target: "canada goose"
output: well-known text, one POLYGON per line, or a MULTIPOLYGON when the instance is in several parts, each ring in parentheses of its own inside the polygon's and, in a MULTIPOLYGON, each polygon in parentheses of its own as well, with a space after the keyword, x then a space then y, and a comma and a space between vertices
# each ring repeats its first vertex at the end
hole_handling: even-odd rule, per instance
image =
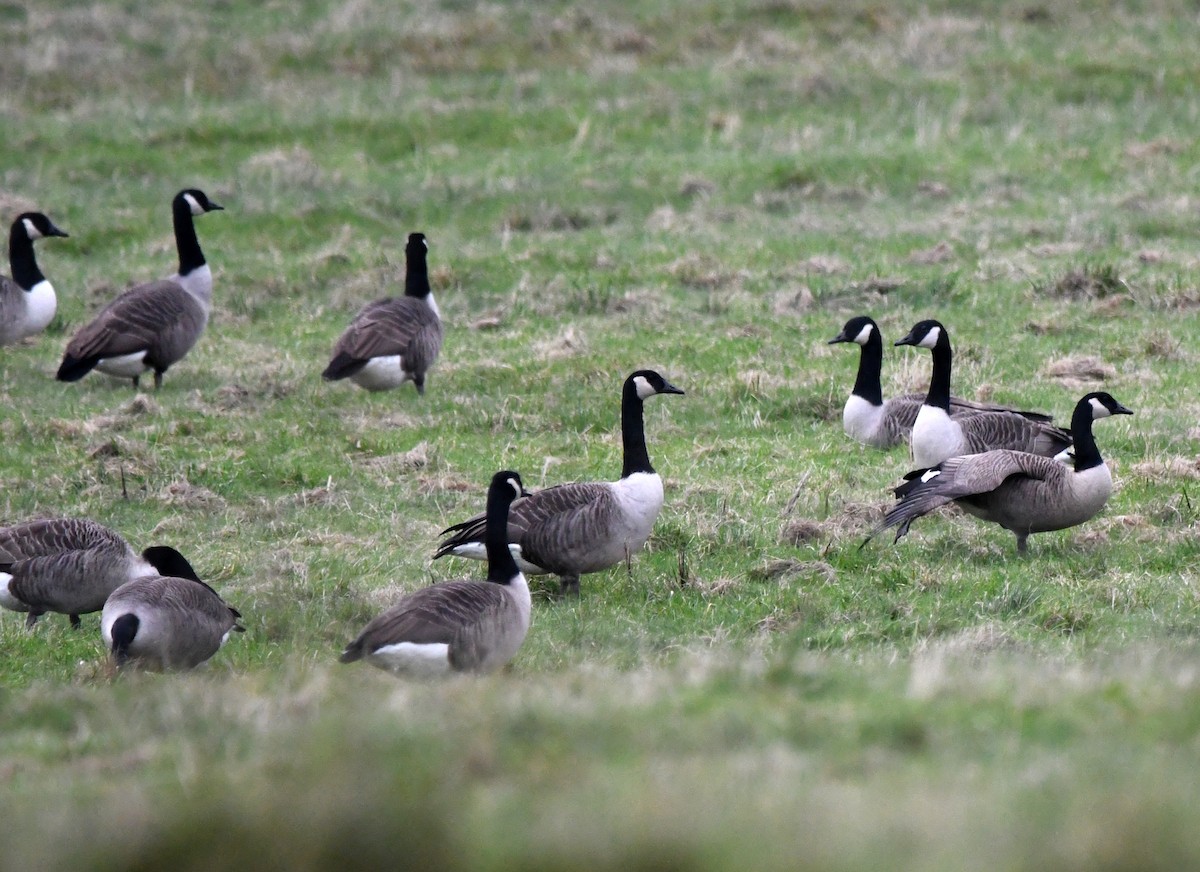
POLYGON ((105 307, 90 323, 78 330, 68 344, 56 378, 65 382, 78 381, 94 368, 111 376, 131 379, 136 389, 143 373, 153 370, 155 389, 161 387, 164 372, 188 353, 205 329, 212 304, 212 274, 199 244, 194 225, 194 216, 223 208, 197 189, 184 189, 174 197, 172 205, 174 230, 179 258, 179 273, 169 278, 137 285, 119 296, 105 307))
POLYGON ((336 343, 331 361, 322 374, 327 381, 348 378, 367 390, 380 391, 397 387, 411 379, 420 395, 425 391, 425 375, 436 359, 442 343, 443 329, 438 308, 431 291, 427 263, 428 244, 423 233, 411 233, 406 245, 405 297, 378 299, 361 309, 336 343))
POLYGON ((907 533, 913 520, 950 501, 957 502, 964 510, 984 520, 996 523, 1016 534, 1019 553, 1025 554, 1029 534, 1068 528, 1090 519, 1104 506, 1112 490, 1112 478, 1093 438, 1092 420, 1119 414, 1134 414, 1106 392, 1093 392, 1081 397, 1073 412, 1071 430, 1075 437, 1073 467, 1054 458, 1012 450, 998 450, 949 458, 931 469, 910 473, 906 482, 894 490, 899 500, 867 539, 890 527, 897 527, 896 541, 907 533))
POLYGON ((54 317, 57 305, 55 290, 38 267, 33 244, 34 240, 45 237, 68 237, 67 233, 56 227, 45 214, 28 211, 18 216, 11 226, 9 241, 9 257, 12 279, 0 275, 0 345, 7 345, 42 331, 54 317))
POLYGON ((186 559, 171 547, 157 546, 148 550, 162 573, 137 578, 118 587, 103 605, 101 631, 105 646, 111 652, 118 667, 134 662, 151 669, 168 670, 191 669, 210 658, 225 642, 231 632, 243 632, 244 628, 237 623, 240 613, 225 603, 215 591, 200 579, 186 559))
POLYGON ((487 581, 459 580, 440 583, 410 593, 392 607, 370 621, 357 638, 346 647, 339 660, 344 663, 363 659, 380 668, 401 673, 435 675, 455 671, 490 671, 507 664, 515 655, 528 631, 531 618, 531 600, 528 585, 506 543, 507 516, 513 500, 526 494, 519 474, 506 470, 494 474, 487 493, 485 546, 487 550, 488 570, 487 581))
MULTIPOLYGON (((651 465, 645 442, 643 411, 644 400, 657 394, 684 394, 655 371, 639 370, 625 380, 622 391, 621 418, 624 462, 620 479, 615 482, 577 482, 546 488, 516 502, 509 512, 508 539, 519 566, 527 574, 558 574, 563 594, 578 594, 580 575, 601 571, 628 559, 646 543, 663 503, 663 482, 651 465)), ((484 559, 485 515, 478 515, 445 529, 441 535, 447 536, 434 553, 434 560, 448 554, 475 559, 484 559)))
MULTIPOLYGON (((859 365, 853 389, 843 408, 843 428, 846 435, 861 443, 878 448, 889 448, 908 439, 920 408, 925 398, 925 394, 906 394, 883 401, 881 379, 883 344, 878 326, 869 316, 859 316, 849 320, 829 344, 852 342, 861 346, 859 365)), ((982 412, 1010 412, 1035 421, 1051 422, 1051 416, 1033 412, 1015 410, 1004 406, 981 403, 950 396, 950 413, 952 417, 961 417, 982 412)))
POLYGON ((948 330, 936 320, 918 322, 896 345, 910 345, 930 349, 932 353, 933 367, 929 391, 913 425, 911 444, 914 465, 921 468, 931 467, 950 457, 999 449, 1008 449, 1053 457, 1071 444, 1072 434, 1045 422, 1032 420, 1019 414, 1000 412, 985 412, 958 418, 950 417, 950 386, 952 353, 948 330))
POLYGON ((163 570, 155 561, 160 552, 149 548, 139 556, 118 533, 90 519, 56 518, 24 522, 0 528, 0 605, 14 611, 28 612, 27 625, 32 627, 42 613, 51 612, 68 614, 73 627, 80 626, 79 615, 101 610, 110 594, 121 585, 135 578, 157 574, 163 570))

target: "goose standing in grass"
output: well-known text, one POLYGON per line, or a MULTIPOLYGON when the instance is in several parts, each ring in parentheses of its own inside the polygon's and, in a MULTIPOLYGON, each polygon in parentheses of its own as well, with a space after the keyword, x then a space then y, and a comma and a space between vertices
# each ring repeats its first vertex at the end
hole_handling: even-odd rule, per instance
POLYGON ((431 291, 427 262, 428 243, 423 233, 411 233, 406 242, 405 296, 381 299, 363 306, 336 343, 331 361, 322 374, 325 380, 349 379, 369 391, 382 391, 397 387, 411 379, 419 395, 424 393, 426 373, 435 361, 442 345, 443 329, 438 308, 431 291))
POLYGON ((342 663, 364 659, 381 669, 408 674, 438 675, 453 671, 490 671, 505 665, 514 657, 529 629, 531 617, 531 598, 527 582, 507 545, 506 528, 511 503, 526 494, 519 474, 506 470, 494 474, 487 495, 485 544, 488 563, 487 581, 460 580, 440 583, 416 591, 402 598, 397 604, 370 621, 357 638, 346 647, 340 658, 342 663))
POLYGON ((1073 434, 1046 422, 1007 412, 987 412, 956 418, 950 415, 950 386, 952 363, 952 352, 948 330, 934 319, 918 322, 896 345, 910 345, 932 350, 933 368, 929 391, 913 425, 911 443, 913 464, 921 469, 931 467, 948 458, 998 449, 1006 449, 1053 457, 1071 445, 1073 434))
MULTIPOLYGON (((925 398, 925 394, 907 394, 883 400, 881 379, 883 344, 878 325, 868 316, 858 316, 849 320, 829 344, 853 342, 861 347, 859 364, 854 387, 843 408, 843 428, 846 435, 859 442, 876 448, 890 448, 907 440, 925 398)), ((948 403, 951 416, 957 418, 984 412, 1000 412, 1017 414, 1034 421, 1049 423, 1052 416, 1034 412, 1020 411, 1002 406, 975 402, 951 396, 948 403)))
POLYGON ((224 643, 232 632, 244 632, 237 622, 241 615, 200 579, 186 559, 171 547, 157 546, 147 550, 161 573, 137 578, 118 587, 103 605, 101 631, 105 646, 111 652, 118 668, 131 662, 156 670, 181 670, 192 669, 210 658, 224 643))
POLYGON ((0 346, 10 344, 43 331, 56 314, 57 300, 54 288, 41 271, 36 261, 33 242, 44 237, 68 237, 67 233, 58 228, 45 214, 28 211, 18 216, 11 226, 9 240, 9 259, 12 278, 0 276, 0 346))
POLYGON ((174 232, 179 259, 179 273, 167 279, 137 285, 116 298, 70 340, 56 376, 62 382, 78 381, 94 368, 111 376, 131 379, 136 389, 143 373, 153 370, 155 389, 161 387, 163 374, 190 351, 205 329, 211 311, 213 279, 196 234, 193 217, 222 208, 198 189, 184 189, 175 196, 172 203, 174 232))
MULTIPOLYGON (((580 575, 604 570, 630 558, 648 540, 663 503, 663 482, 650 463, 644 435, 644 400, 658 394, 684 394, 655 371, 640 370, 630 375, 623 384, 621 407, 623 469, 617 482, 580 482, 548 487, 516 502, 509 513, 508 539, 521 570, 528 574, 555 574, 560 577, 562 594, 578 594, 580 575)), ((434 553, 434 560, 449 554, 474 559, 484 559, 485 515, 478 515, 443 530, 445 538, 434 553)))
POLYGON ((100 611, 113 590, 133 579, 162 572, 163 568, 155 562, 163 556, 161 551, 151 548, 138 555, 118 533, 90 519, 57 518, 29 521, 0 528, 0 605, 10 610, 28 613, 26 624, 31 627, 46 612, 68 614, 72 626, 80 626, 79 615, 100 611))
POLYGON ((1014 450, 998 450, 949 458, 932 468, 908 474, 908 481, 894 490, 899 500, 867 539, 890 527, 897 527, 896 541, 907 533, 912 521, 953 500, 969 513, 1008 529, 1016 535, 1018 552, 1025 555, 1029 534, 1073 527, 1090 519, 1104 506, 1112 490, 1112 476, 1100 453, 1093 435, 1093 420, 1110 416, 1134 413, 1105 392, 1093 392, 1081 397, 1073 412, 1071 430, 1075 437, 1073 467, 1049 457, 1014 450))

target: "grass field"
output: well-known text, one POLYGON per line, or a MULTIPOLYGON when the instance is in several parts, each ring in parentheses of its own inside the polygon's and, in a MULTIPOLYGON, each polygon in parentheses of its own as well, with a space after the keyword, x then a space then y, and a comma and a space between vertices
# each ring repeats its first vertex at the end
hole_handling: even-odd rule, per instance
POLYGON ((0 221, 39 208, 72 236, 38 243, 39 262, 60 293, 59 313, 45 336, 0 351, 0 515, 89 515, 123 532, 135 546, 175 544, 245 617, 246 630, 194 675, 110 675, 93 615, 77 633, 53 615, 27 633, 20 614, 0 614, 0 869, 447 868, 481 869, 1167 869, 1200 864, 1200 588, 1197 583, 1200 279, 1200 70, 1193 3, 893 3, 780 0, 399 4, 222 0, 213 4, 0 3, 0 221), (403 590, 483 571, 476 563, 428 562, 440 528, 477 510, 492 472, 515 467, 530 487, 619 473, 619 384, 636 368, 654 367, 688 393, 647 403, 647 440, 668 497, 649 549, 625 567, 584 578, 578 601, 555 601, 553 580, 536 581, 533 627, 510 672, 425 685, 335 662, 342 645, 403 590), (866 450, 843 437, 839 420, 858 354, 827 342, 853 314, 873 314, 885 333, 885 393, 924 387, 930 355, 889 345, 920 318, 939 317, 955 339, 955 393, 1068 415, 1079 395, 1102 386, 1137 414, 1096 425, 1118 488, 1101 516, 1071 531, 1034 536, 1022 560, 1009 533, 948 511, 858 549, 907 464, 905 450, 866 450), (196 222, 217 283, 208 333, 156 393, 94 376, 70 386, 52 380, 68 336, 122 288, 175 270, 168 201, 180 187, 198 186, 227 208, 196 222), (380 396, 319 380, 334 340, 361 304, 400 288, 406 233, 428 234, 432 280, 448 333, 424 398, 407 388, 380 396))

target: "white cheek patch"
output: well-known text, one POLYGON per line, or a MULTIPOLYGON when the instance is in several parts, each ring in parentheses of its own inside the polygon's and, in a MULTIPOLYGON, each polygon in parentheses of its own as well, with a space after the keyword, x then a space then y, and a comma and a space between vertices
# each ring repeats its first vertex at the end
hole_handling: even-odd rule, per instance
POLYGON ((1098 399, 1094 397, 1088 401, 1092 408, 1093 419, 1099 419, 1105 417, 1111 416, 1111 411, 1098 399))
POLYGON ((506 480, 514 492, 514 499, 521 497, 522 489, 520 483, 515 479, 510 477, 506 480))
POLYGON ((204 213, 204 209, 194 197, 191 193, 184 195, 184 199, 188 204, 193 215, 200 215, 204 213))
POLYGON ((941 332, 941 328, 935 327, 928 331, 918 344, 920 348, 933 349, 937 344, 940 338, 941 332))
POLYGON ((869 340, 873 331, 873 325, 869 324, 866 324, 855 337, 853 341, 861 346, 866 344, 869 340))
POLYGON ((634 379, 635 389, 638 397, 643 400, 658 393, 643 376, 638 376, 634 379))
POLYGON ((26 233, 29 239, 34 240, 44 237, 43 235, 29 218, 25 218, 22 222, 26 233))

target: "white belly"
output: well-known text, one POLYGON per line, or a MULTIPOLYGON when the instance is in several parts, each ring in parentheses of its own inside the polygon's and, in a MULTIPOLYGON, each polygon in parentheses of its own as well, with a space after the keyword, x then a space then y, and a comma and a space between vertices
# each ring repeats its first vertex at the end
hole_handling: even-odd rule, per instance
POLYGON ((408 642, 395 643, 397 644, 383 646, 366 656, 367 661, 376 667, 389 671, 408 675, 429 677, 447 674, 451 669, 448 654, 448 645, 444 643, 434 643, 420 644, 408 642))
POLYGON ((950 457, 957 456, 962 453, 961 429, 943 409, 922 404, 915 421, 911 439, 912 455, 915 468, 925 468, 934 466, 950 457))
POLYGON ((116 377, 131 378, 142 375, 151 368, 144 363, 146 352, 142 351, 131 354, 102 359, 97 363, 96 368, 103 373, 116 377))
POLYGON ((396 355, 372 358, 358 373, 350 377, 353 382, 368 390, 377 391, 392 389, 402 385, 411 378, 410 374, 403 370, 401 364, 401 357, 396 355))

